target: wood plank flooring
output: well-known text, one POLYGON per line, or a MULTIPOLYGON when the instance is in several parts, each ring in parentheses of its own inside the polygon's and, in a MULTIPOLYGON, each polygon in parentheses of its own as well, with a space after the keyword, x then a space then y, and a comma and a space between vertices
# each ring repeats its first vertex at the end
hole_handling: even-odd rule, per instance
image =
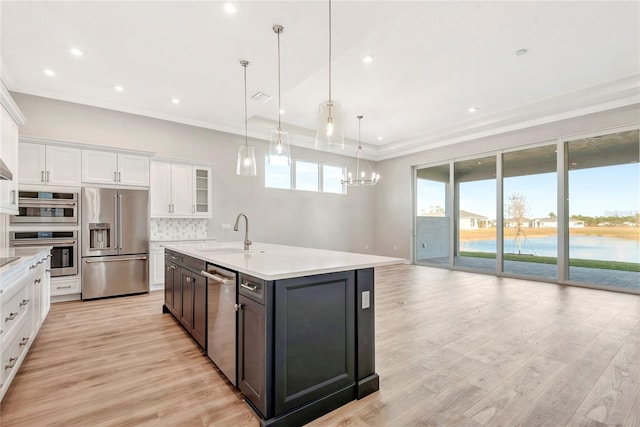
MULTIPOLYGON (((376 369, 381 378, 381 390, 359 401, 355 401, 309 424, 322 426, 640 426, 640 296, 407 265, 376 268, 376 369)), ((259 424, 238 393, 200 351, 172 317, 161 312, 163 293, 88 302, 54 304, 42 330, 0 406, 0 426, 255 426, 259 424)))

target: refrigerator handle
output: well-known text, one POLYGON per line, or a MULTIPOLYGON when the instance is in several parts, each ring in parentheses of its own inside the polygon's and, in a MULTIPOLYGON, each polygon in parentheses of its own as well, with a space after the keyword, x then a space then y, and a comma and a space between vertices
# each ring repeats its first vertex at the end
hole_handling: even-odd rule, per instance
POLYGON ((118 212, 119 214, 118 205, 118 195, 117 192, 114 196, 114 207, 115 211, 114 213, 115 223, 114 238, 114 249, 117 251, 119 247, 119 223, 118 212))
POLYGON ((118 249, 122 251, 122 204, 123 200, 122 198, 122 194, 118 194, 118 209, 119 209, 117 221, 118 227, 118 249))

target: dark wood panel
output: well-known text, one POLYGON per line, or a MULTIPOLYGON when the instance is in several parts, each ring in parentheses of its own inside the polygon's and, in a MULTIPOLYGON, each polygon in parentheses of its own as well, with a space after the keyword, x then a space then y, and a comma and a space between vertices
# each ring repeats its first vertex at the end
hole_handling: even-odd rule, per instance
POLYGON ((278 415, 320 397, 339 390, 355 382, 355 273, 353 271, 277 281, 275 285, 275 325, 274 414, 278 415))
POLYGON ((238 386, 245 396, 264 417, 268 417, 272 414, 268 407, 267 396, 267 375, 266 364, 267 346, 266 337, 267 333, 266 322, 266 311, 264 306, 240 294, 239 299, 240 309, 238 315, 238 386))

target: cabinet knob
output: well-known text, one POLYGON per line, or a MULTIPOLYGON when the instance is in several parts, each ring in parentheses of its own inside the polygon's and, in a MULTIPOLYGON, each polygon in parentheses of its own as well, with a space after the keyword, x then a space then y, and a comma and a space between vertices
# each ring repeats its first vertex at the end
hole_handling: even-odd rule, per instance
POLYGON ((18 358, 17 357, 13 357, 9 359, 9 363, 6 365, 5 366, 5 370, 13 368, 18 358))
POLYGON ((243 304, 235 304, 235 310, 238 311, 242 310, 244 306, 243 304))

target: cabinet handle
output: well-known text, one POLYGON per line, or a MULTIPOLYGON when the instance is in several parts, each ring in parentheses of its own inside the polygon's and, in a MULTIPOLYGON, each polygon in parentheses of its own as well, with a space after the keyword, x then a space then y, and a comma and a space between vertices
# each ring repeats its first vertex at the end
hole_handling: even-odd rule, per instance
POLYGON ((114 171, 114 182, 117 182, 117 173, 118 172, 114 171))
POLYGON ((41 171, 41 181, 44 182, 45 182, 45 171, 43 171, 45 170, 41 171))
POLYGON ((22 302, 20 302, 19 306, 26 306, 30 301, 29 299, 26 299, 22 300, 22 302))
POLYGON ((39 278, 34 280, 34 284, 41 283, 41 279, 39 278))
POLYGON ((18 316, 19 313, 17 312, 13 313, 9 313, 11 314, 9 316, 5 318, 5 322, 7 322, 14 319, 18 316))
POLYGON ((173 260, 178 260, 179 258, 178 256, 170 255, 170 258, 173 260))
POLYGON ((18 359, 17 357, 13 357, 9 359, 9 363, 6 365, 5 366, 5 370, 13 368, 15 364, 18 359))
POLYGON ((44 271, 47 273, 51 273, 49 272, 52 270, 48 269, 44 271))
POLYGON ((46 174, 46 181, 49 182, 50 180, 50 171, 47 171, 46 174))
POLYGON ((19 345, 19 346, 23 346, 27 344, 29 340, 29 337, 23 337, 19 345))
POLYGON ((187 275, 186 280, 188 283, 191 283, 193 279, 192 277, 188 277, 187 275))
POLYGON ((121 182, 121 172, 118 172, 118 182, 121 182))
POLYGON ((241 287, 247 289, 251 291, 256 291, 256 290, 258 286, 256 285, 251 286, 249 283, 245 282, 240 284, 241 287))
POLYGON ((16 190, 12 190, 11 193, 11 204, 16 205, 16 190))
POLYGON ((244 307, 244 305, 242 304, 235 304, 235 310, 238 311, 242 310, 244 307))
POLYGON ((67 286, 58 286, 55 288, 60 289, 69 289, 73 286, 69 285, 67 286))

